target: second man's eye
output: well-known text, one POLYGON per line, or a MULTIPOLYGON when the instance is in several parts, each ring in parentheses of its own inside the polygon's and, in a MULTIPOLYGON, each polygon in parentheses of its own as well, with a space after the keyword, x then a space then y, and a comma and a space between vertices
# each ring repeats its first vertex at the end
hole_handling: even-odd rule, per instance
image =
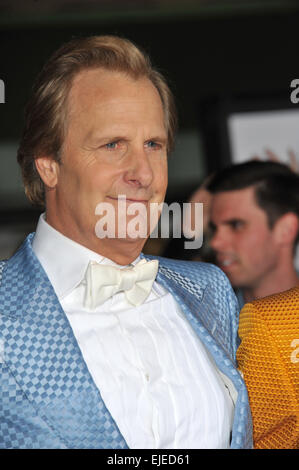
POLYGON ((242 228, 243 228, 244 224, 244 221, 240 220, 232 220, 230 224, 232 229, 234 230, 238 230, 242 228))

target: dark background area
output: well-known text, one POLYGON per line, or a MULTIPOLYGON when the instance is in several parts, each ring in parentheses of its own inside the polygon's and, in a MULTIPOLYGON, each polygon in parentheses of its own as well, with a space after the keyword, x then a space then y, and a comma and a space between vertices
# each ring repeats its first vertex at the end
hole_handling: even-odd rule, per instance
MULTIPOLYGON (((0 2, 0 78, 5 82, 5 103, 0 105, 0 173, 3 181, 11 178, 12 188, 16 183, 16 174, 8 166, 1 143, 18 141, 22 125, 23 109, 30 92, 34 78, 51 53, 64 42, 76 36, 99 34, 116 34, 129 38, 145 49, 150 55, 154 64, 168 79, 176 98, 179 116, 180 135, 193 136, 199 140, 198 150, 188 160, 190 178, 176 177, 186 156, 182 147, 176 153, 172 164, 170 156, 170 183, 167 197, 169 201, 184 201, 210 170, 225 164, 225 150, 221 139, 219 123, 221 106, 233 100, 258 96, 262 98, 277 97, 289 104, 291 80, 299 77, 298 37, 299 33, 299 2, 286 0, 276 1, 198 1, 105 1, 78 2, 49 0, 44 2, 35 1, 21 2, 0 2), (198 162, 198 166, 193 173, 192 168, 198 162)), ((0 244, 7 250, 5 242, 13 231, 20 237, 34 227, 39 213, 28 205, 21 194, 21 183, 20 190, 10 192, 0 187, 0 244)))

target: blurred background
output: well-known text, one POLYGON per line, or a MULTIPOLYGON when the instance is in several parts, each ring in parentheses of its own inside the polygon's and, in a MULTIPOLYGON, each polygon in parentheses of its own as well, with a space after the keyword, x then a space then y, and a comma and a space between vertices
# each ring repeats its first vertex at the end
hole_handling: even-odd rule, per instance
MULTIPOLYGON (((0 259, 10 256, 28 233, 34 230, 40 212, 26 201, 16 160, 16 153, 23 120, 23 108, 29 96, 34 78, 52 52, 64 42, 74 37, 98 34, 117 34, 131 39, 148 52, 155 66, 166 76, 175 95, 179 114, 179 130, 174 151, 169 160, 169 187, 166 202, 185 202, 211 172, 233 161, 242 161, 258 154, 262 159, 265 148, 269 148, 285 160, 289 149, 299 156, 299 104, 291 100, 291 82, 299 77, 298 37, 299 0, 84 0, 38 0, 0 1, 0 79, 4 85, 5 99, 0 102, 0 259)), ((145 250, 160 254, 167 250, 168 240, 150 240, 145 250)), ((177 245, 172 252, 169 248, 168 255, 181 254, 177 245)))

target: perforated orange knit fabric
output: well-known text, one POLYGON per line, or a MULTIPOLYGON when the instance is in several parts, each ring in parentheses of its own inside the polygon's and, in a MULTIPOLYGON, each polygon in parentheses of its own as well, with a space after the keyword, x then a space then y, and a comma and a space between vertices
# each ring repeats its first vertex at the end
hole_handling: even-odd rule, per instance
POLYGON ((299 288, 295 288, 285 292, 264 298, 244 306, 240 314, 239 333, 242 342, 237 352, 238 365, 243 374, 248 390, 253 422, 254 446, 258 448, 280 449, 285 448, 299 448, 299 288))

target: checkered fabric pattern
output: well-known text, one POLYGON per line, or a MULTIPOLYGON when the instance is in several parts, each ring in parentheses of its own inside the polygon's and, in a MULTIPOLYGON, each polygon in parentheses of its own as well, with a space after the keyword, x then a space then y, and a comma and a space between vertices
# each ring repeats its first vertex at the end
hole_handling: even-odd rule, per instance
POLYGON ((87 369, 71 328, 45 273, 35 257, 27 241, 12 259, 6 263, 2 276, 0 295, 0 329, 4 353, 4 360, 2 364, 0 382, 0 448, 127 448, 126 444, 104 403, 87 369))
MULTIPOLYGON (((105 405, 89 373, 66 316, 62 310, 52 286, 32 250, 31 243, 32 233, 13 257, 4 264, 0 264, 3 269, 0 290, 0 337, 3 347, 2 361, 0 366, 0 448, 109 448, 120 449, 128 447, 105 405)), ((231 448, 251 448, 251 425, 246 388, 235 367, 234 361, 236 346, 237 311, 235 298, 230 286, 224 275, 214 266, 161 259, 158 281, 173 293, 193 327, 211 354, 219 368, 234 384, 238 392, 231 448)))
POLYGON ((259 448, 282 449, 299 448, 299 356, 298 352, 299 342, 299 288, 294 288, 285 292, 273 295, 245 305, 240 314, 240 336, 242 340, 237 353, 239 366, 243 372, 248 389, 253 421, 254 447, 259 448))
POLYGON ((2 277, 2 273, 5 266, 6 261, 4 260, 2 261, 0 261, 0 281, 2 277))

